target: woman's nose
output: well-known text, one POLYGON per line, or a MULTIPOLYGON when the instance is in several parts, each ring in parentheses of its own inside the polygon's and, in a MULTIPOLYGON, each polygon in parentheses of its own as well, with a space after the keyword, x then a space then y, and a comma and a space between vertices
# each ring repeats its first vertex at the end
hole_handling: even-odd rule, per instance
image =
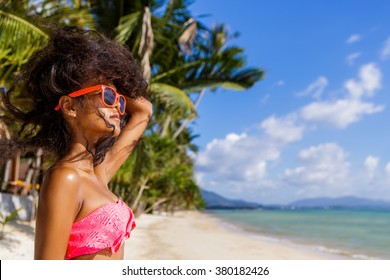
POLYGON ((114 106, 117 110, 119 114, 120 113, 121 115, 121 106, 119 98, 118 99, 114 106))

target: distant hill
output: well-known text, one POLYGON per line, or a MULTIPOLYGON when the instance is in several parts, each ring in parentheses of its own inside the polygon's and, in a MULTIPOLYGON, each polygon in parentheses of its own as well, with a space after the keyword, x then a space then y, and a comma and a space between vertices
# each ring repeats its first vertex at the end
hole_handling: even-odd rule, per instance
POLYGON ((323 197, 299 200, 289 204, 288 207, 299 208, 337 208, 360 209, 390 209, 390 202, 360 198, 352 196, 345 196, 343 197, 335 198, 323 197))
POLYGON ((336 198, 322 197, 299 200, 286 205, 265 205, 253 202, 250 202, 242 200, 234 200, 226 198, 213 192, 201 189, 201 193, 203 198, 206 203, 205 209, 311 209, 367 209, 390 210, 390 202, 385 201, 360 198, 352 196, 347 196, 336 198))
POLYGON ((260 208, 263 206, 261 205, 253 202, 249 202, 242 200, 234 200, 228 199, 222 196, 210 191, 208 191, 201 189, 201 194, 203 198, 203 199, 206 203, 206 209, 255 209, 260 208))

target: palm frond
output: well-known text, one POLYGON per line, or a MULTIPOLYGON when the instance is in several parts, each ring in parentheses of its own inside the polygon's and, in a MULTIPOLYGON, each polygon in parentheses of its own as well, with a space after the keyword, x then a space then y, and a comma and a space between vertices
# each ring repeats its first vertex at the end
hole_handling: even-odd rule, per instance
POLYGON ((261 80, 264 76, 264 71, 257 68, 248 68, 238 72, 233 75, 227 77, 225 76, 219 76, 218 73, 214 74, 194 80, 187 82, 181 86, 181 89, 188 93, 192 92, 196 92, 201 90, 205 88, 212 90, 220 87, 225 89, 238 90, 244 90, 249 88, 253 86, 257 81, 261 80))
POLYGON ((195 109, 191 100, 186 93, 182 90, 176 87, 167 84, 159 83, 152 83, 150 86, 151 90, 154 95, 156 100, 162 103, 165 107, 167 111, 174 112, 180 112, 185 115, 186 118, 193 117, 195 113, 195 109))
POLYGON ((142 13, 139 11, 124 16, 120 18, 119 23, 115 30, 117 33, 115 39, 123 44, 125 44, 132 34, 133 33, 142 13))
POLYGON ((195 61, 186 63, 186 64, 181 65, 162 73, 157 74, 153 77, 151 78, 151 82, 156 82, 163 79, 175 74, 180 73, 184 73, 182 72, 186 71, 191 68, 197 68, 201 66, 208 59, 202 59, 195 61))
POLYGON ((238 83, 233 82, 229 81, 213 80, 202 80, 186 85, 185 84, 182 88, 186 93, 198 92, 203 89, 207 89, 211 90, 219 88, 221 88, 233 90, 237 90, 237 91, 246 89, 246 87, 244 87, 238 83))
POLYGON ((0 69, 0 81, 3 82, 8 79, 11 74, 19 69, 21 65, 25 63, 32 54, 34 52, 46 43, 48 36, 46 33, 31 23, 21 18, 6 12, 0 10, 0 65, 5 66, 0 69))
MULTIPOLYGON (((0 35, 3 36, 2 39, 6 38, 12 38, 12 36, 14 40, 13 42, 18 40, 22 38, 26 39, 27 38, 31 38, 37 40, 39 45, 40 41, 45 41, 49 36, 42 30, 36 26, 29 22, 19 17, 9 13, 4 12, 0 9, 0 31, 1 31, 0 35)), ((7 42, 2 40, 1 43, 2 45, 7 42)))

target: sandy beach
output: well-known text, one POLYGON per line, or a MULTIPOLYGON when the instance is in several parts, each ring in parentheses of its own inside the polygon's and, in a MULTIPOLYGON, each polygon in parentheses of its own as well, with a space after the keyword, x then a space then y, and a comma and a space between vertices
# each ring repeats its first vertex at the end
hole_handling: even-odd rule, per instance
MULTIPOLYGON (((169 215, 143 215, 137 219, 137 225, 130 238, 125 245, 125 259, 142 260, 220 260, 236 260, 252 259, 275 260, 284 260, 337 259, 337 256, 322 255, 320 252, 312 251, 302 246, 292 246, 276 241, 260 239, 240 231, 228 227, 218 220, 208 214, 194 211, 184 211, 169 215)), ((0 241, 0 259, 4 260, 33 259, 34 237, 34 222, 15 222, 6 225, 4 239, 0 241)))

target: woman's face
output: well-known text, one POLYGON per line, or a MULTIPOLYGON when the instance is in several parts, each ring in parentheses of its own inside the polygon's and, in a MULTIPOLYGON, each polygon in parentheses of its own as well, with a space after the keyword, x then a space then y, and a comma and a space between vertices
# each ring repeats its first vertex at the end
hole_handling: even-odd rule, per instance
POLYGON ((77 114, 78 118, 78 122, 83 131, 90 131, 97 134, 102 134, 102 136, 113 133, 113 137, 118 136, 121 130, 120 124, 123 116, 119 115, 119 102, 113 107, 106 107, 102 102, 100 93, 96 93, 87 94, 82 101, 82 107, 77 114))

